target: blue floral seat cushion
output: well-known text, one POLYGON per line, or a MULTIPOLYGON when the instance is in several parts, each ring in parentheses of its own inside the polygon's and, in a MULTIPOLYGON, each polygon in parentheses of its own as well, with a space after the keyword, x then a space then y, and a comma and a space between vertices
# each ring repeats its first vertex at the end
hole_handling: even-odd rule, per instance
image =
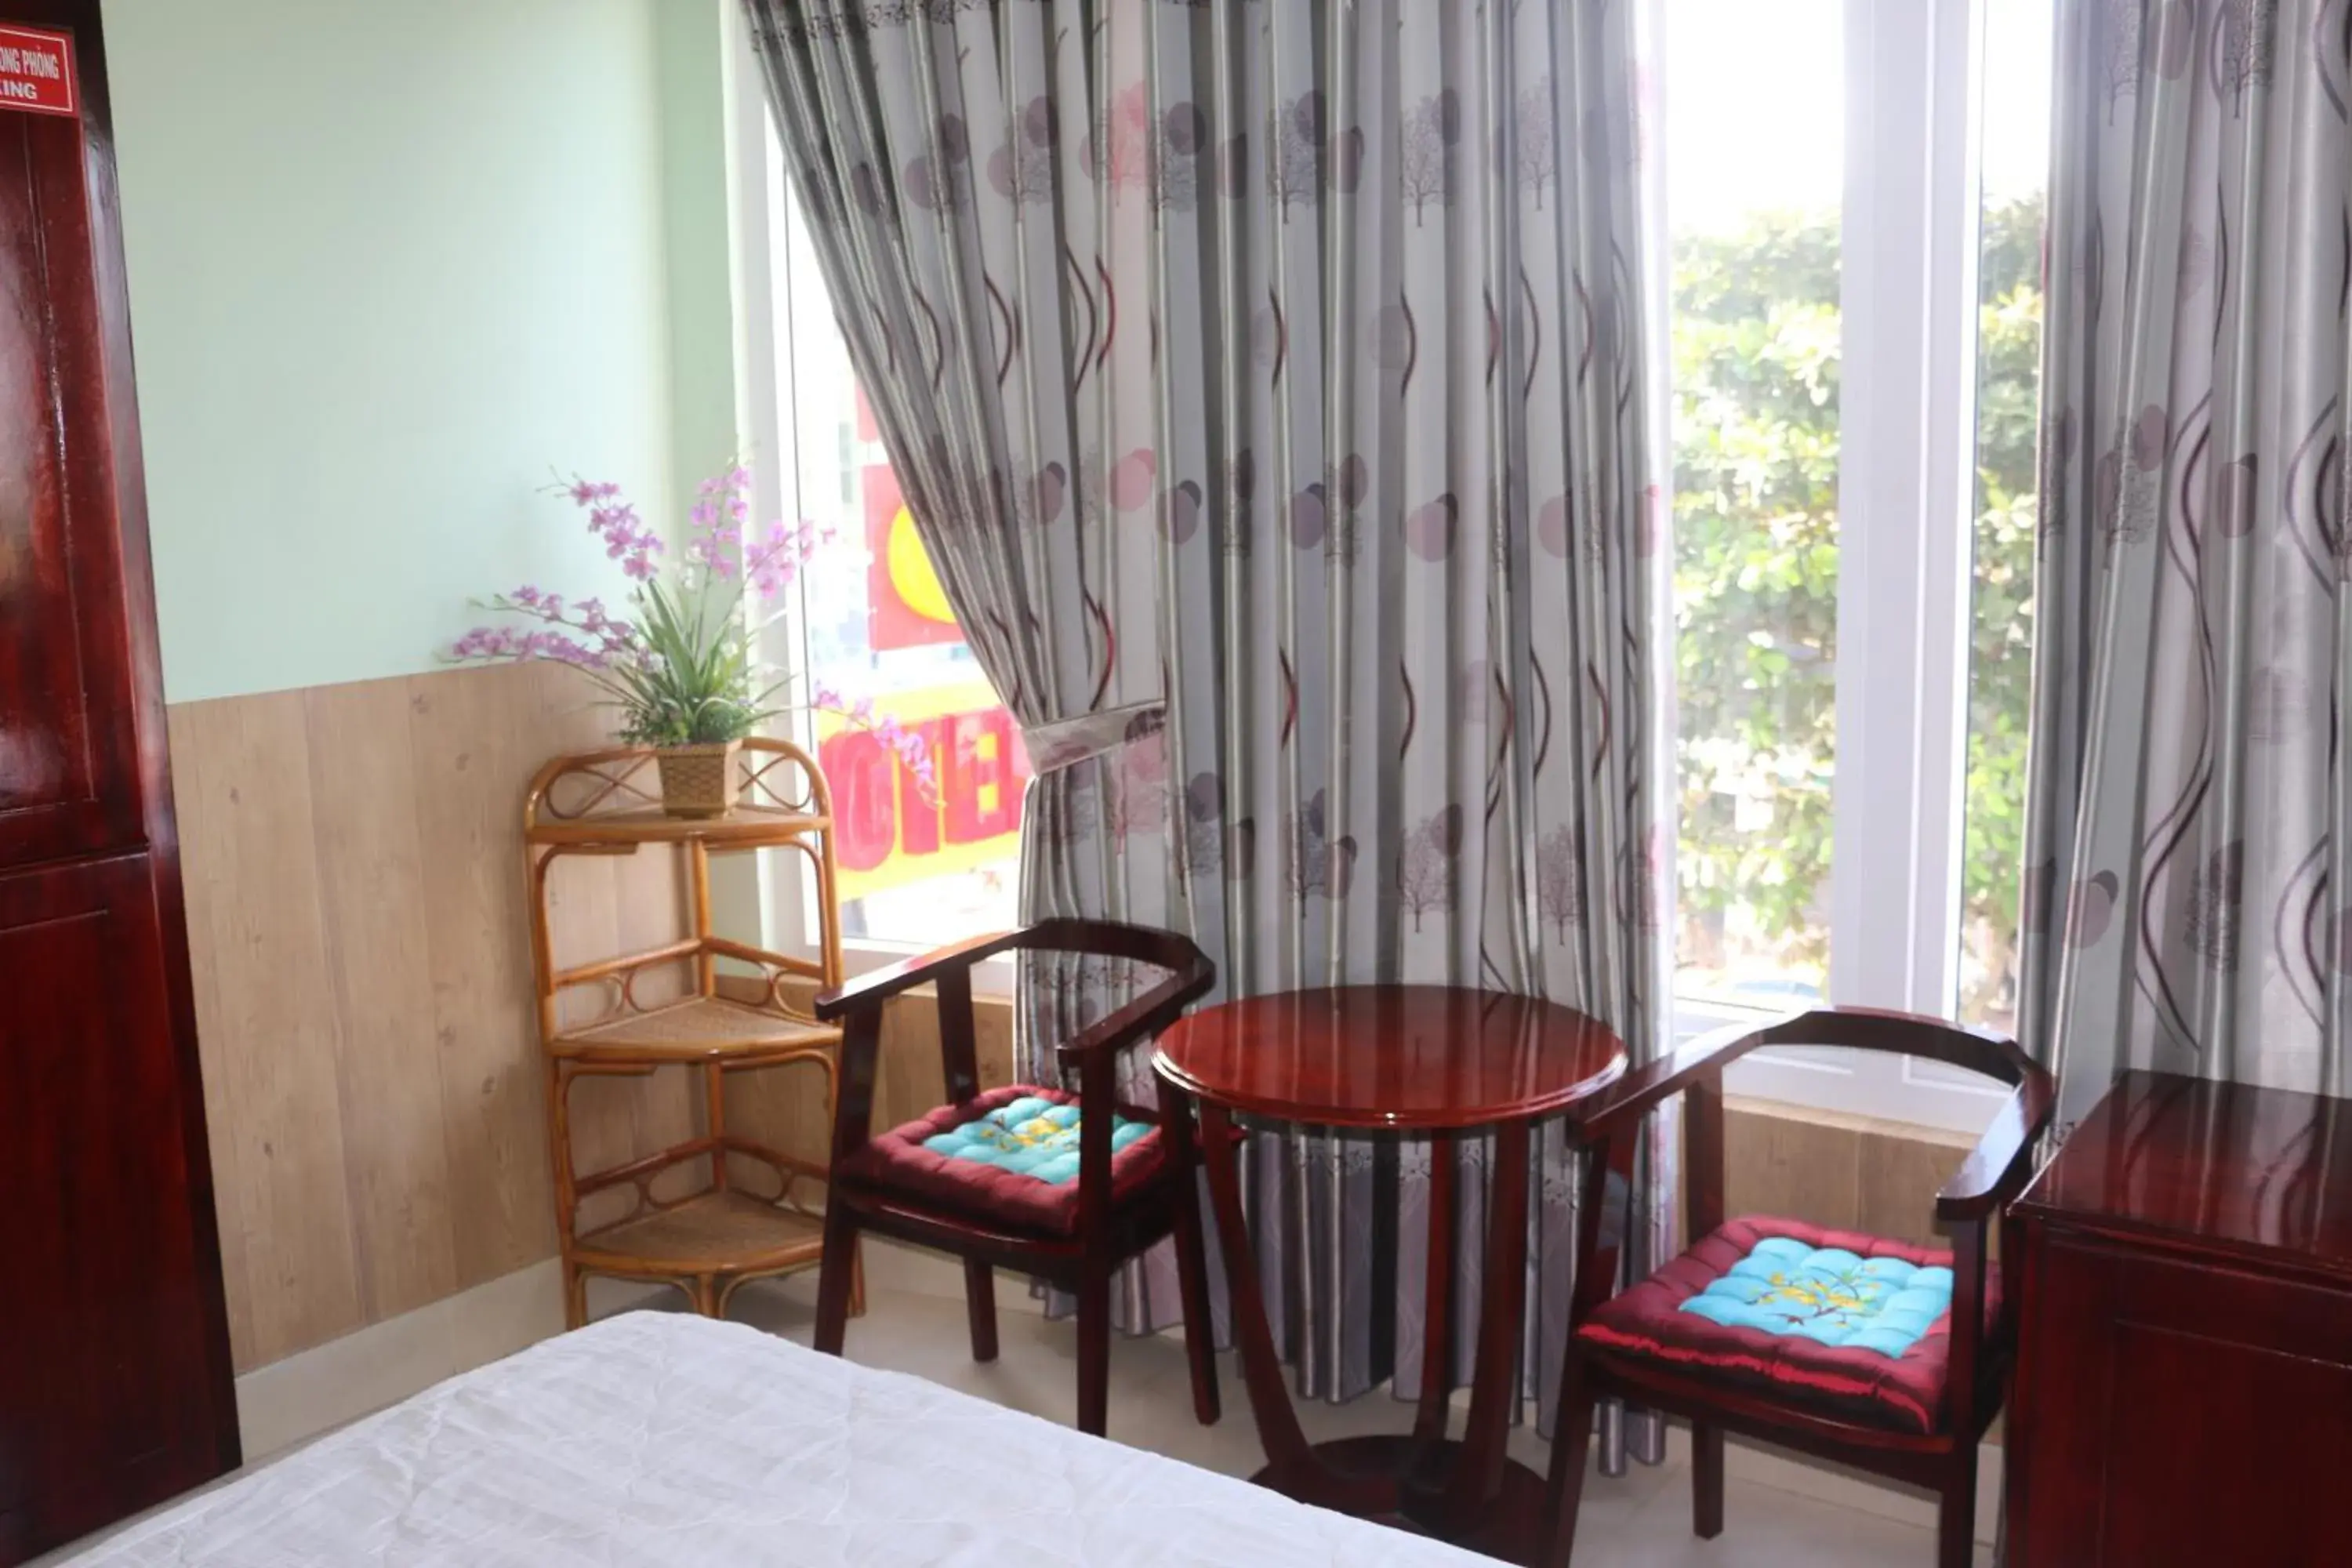
MULTIPOLYGON (((1012 1085, 987 1091, 961 1105, 949 1105, 875 1138, 837 1163, 833 1180, 856 1188, 967 1214, 978 1214, 1006 1226, 1066 1235, 1075 1231, 1079 1192, 1081 1113, 1075 1094, 1051 1087, 1012 1085)), ((1133 1199, 1162 1175, 1164 1141, 1157 1125, 1115 1115, 1111 1141, 1110 1198, 1114 1206, 1133 1199)))
MULTIPOLYGON (((1937 1433, 1943 1419, 1951 1338, 1952 1256, 1948 1251, 1774 1215, 1731 1219, 1601 1307, 1577 1332, 1586 1350, 1678 1378, 1738 1382, 1843 1420, 1917 1434, 1937 1433)), ((1980 1310, 1987 1323, 1999 1319, 2001 1288, 1997 1266, 1987 1265, 1980 1310)))
MULTIPOLYGON (((921 1141, 923 1147, 947 1159, 974 1162, 1056 1185, 1076 1179, 1080 1163, 1081 1114, 1079 1106, 1030 1094, 921 1141)), ((1150 1125, 1114 1115, 1110 1144, 1114 1156, 1154 1130, 1150 1125)))
POLYGON ((1844 1248, 1814 1247, 1794 1237, 1764 1237, 1725 1274, 1679 1305, 1682 1311, 1700 1314, 1724 1325, 1809 1338, 1825 1345, 1864 1350, 1899 1358, 1948 1311, 1953 1288, 1953 1271, 1943 1266, 1921 1266, 1900 1258, 1882 1256, 1866 1258, 1844 1248))

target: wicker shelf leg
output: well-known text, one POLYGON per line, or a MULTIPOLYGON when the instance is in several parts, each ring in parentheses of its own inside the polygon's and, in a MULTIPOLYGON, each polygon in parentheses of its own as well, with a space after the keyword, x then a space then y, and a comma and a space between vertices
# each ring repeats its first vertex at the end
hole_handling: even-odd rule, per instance
POLYGON ((577 1192, 572 1156, 568 1096, 570 1079, 560 1059, 547 1058, 547 1089, 550 1121, 550 1150, 555 1192, 557 1227, 563 1276, 566 1330, 577 1330, 586 1325, 586 1275, 571 1258, 572 1239, 576 1233, 577 1192))
MULTIPOLYGON (((726 1126, 724 1072, 722 1064, 713 1061, 703 1068, 706 1133, 715 1140, 724 1138, 726 1126)), ((712 1157, 712 1183, 715 1190, 726 1191, 730 1184, 730 1173, 724 1147, 714 1147, 712 1157)))

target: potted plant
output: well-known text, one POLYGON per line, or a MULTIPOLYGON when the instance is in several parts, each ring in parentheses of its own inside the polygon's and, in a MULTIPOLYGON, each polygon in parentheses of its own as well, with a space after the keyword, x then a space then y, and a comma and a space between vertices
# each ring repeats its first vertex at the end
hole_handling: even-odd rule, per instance
POLYGON ((741 741, 775 718, 801 707, 835 711, 885 741, 928 793, 933 778, 928 746, 919 736, 822 686, 813 687, 804 704, 782 700, 791 679, 775 679, 757 657, 761 634, 784 613, 763 613, 832 537, 805 521, 793 528, 775 521, 756 538, 746 536, 751 474, 740 467, 702 484, 677 561, 614 484, 576 479, 562 488, 633 584, 630 616, 614 616, 597 597, 574 600, 528 584, 486 601, 486 606, 527 624, 478 626, 456 641, 447 658, 467 663, 551 659, 578 668, 604 691, 622 717, 616 733, 624 743, 654 749, 666 812, 686 819, 721 816, 734 805, 739 778, 735 756, 741 741))

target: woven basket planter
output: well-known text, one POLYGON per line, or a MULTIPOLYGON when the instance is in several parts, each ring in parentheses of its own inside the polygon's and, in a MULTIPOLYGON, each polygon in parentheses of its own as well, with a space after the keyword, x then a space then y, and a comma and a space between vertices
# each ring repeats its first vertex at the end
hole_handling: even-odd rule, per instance
POLYGON ((656 754, 665 812, 671 816, 688 819, 705 819, 725 816, 738 801, 739 770, 735 764, 740 742, 730 742, 659 748, 656 754))

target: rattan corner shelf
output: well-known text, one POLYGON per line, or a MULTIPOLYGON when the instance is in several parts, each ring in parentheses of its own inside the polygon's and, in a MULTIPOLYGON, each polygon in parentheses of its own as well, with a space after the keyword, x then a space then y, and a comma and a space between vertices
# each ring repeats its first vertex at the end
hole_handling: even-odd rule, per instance
POLYGON ((719 1317, 741 1283, 815 1267, 821 1258, 822 1214, 808 1199, 825 1179, 823 1164, 730 1131, 726 1088, 730 1075, 768 1069, 805 1068, 823 1080, 822 1126, 831 1126, 840 1030, 816 1021, 803 1003, 804 994, 840 984, 842 972, 830 801, 822 774, 805 752, 783 742, 748 740, 735 759, 741 800, 723 816, 677 818, 661 810, 655 752, 623 748, 556 758, 539 772, 525 800, 524 828, 538 1017, 546 1061, 551 1146, 568 1323, 585 1321, 585 1280, 591 1274, 675 1284, 702 1314, 719 1317), (629 857, 648 850, 683 858, 688 892, 681 939, 569 967, 557 963, 551 875, 567 857, 629 857), (672 1068, 700 1076, 695 1135, 621 1164, 587 1172, 576 1169, 572 1093, 582 1077, 646 1077, 672 1068), (712 928, 711 856, 766 850, 805 855, 814 881, 820 939, 815 960, 771 952, 718 935, 712 928), (583 1201, 610 1191, 629 1200, 624 1213, 583 1229, 583 1201), (720 974, 721 960, 757 973, 720 974), (772 1178, 747 1182, 745 1165, 772 1178))

